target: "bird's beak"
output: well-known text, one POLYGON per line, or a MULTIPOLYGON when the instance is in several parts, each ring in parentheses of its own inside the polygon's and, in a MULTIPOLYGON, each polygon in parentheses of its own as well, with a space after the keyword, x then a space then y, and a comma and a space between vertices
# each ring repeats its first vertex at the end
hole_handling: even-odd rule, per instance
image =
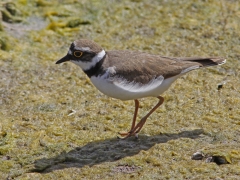
POLYGON ((59 64, 70 60, 69 56, 68 55, 68 54, 56 62, 56 64, 59 64))

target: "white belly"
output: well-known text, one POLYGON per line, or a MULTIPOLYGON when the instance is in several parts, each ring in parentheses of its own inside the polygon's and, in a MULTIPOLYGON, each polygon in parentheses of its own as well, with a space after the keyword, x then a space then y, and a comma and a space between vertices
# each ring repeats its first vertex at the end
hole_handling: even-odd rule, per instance
POLYGON ((164 91, 166 91, 175 80, 182 75, 183 74, 176 76, 166 79, 165 80, 162 76, 155 79, 154 79, 147 84, 143 84, 131 82, 130 83, 119 78, 118 79, 110 80, 112 79, 107 79, 103 76, 97 76, 99 77, 92 76, 91 79, 92 83, 96 86, 97 89, 108 96, 119 99, 124 100, 130 100, 137 99, 145 97, 153 96, 154 97, 161 95, 164 91))

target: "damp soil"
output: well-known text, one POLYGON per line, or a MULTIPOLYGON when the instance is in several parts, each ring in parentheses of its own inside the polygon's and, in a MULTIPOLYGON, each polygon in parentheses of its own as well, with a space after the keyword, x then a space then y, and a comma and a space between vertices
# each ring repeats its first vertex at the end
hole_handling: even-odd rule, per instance
MULTIPOLYGON (((240 2, 236 0, 227 1, 223 0, 204 1, 184 0, 177 1, 131 0, 91 1, 61 0, 57 1, 37 0, 1 0, 0 5, 0 140, 0 179, 188 179, 238 179, 240 174, 240 64, 239 60, 240 56, 240 2), (55 65, 56 61, 67 53, 68 48, 72 41, 79 38, 92 39, 107 50, 118 49, 140 50, 145 52, 167 56, 218 56, 227 58, 227 63, 221 66, 193 71, 180 78, 162 95, 165 99, 164 103, 147 121, 137 140, 133 137, 125 140, 117 139, 118 132, 129 130, 134 109, 134 101, 122 101, 110 98, 100 93, 91 83, 87 76, 77 67, 70 63, 55 65)), ((140 100, 140 110, 138 118, 140 118, 157 103, 157 98, 145 98, 140 100)))

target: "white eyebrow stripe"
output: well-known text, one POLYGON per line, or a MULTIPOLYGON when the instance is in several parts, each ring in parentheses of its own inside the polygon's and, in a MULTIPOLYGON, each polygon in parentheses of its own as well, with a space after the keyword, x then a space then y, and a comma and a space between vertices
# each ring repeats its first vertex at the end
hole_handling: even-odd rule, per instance
POLYGON ((90 48, 88 47, 75 47, 76 50, 83 51, 90 51, 90 48))

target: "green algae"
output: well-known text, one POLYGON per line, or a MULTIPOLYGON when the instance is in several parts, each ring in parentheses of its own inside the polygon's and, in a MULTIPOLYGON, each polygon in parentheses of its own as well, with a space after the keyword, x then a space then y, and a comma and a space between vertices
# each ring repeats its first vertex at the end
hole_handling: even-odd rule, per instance
POLYGON ((0 16, 3 21, 11 23, 18 23, 22 21, 23 20, 19 17, 20 15, 20 14, 16 6, 13 2, 4 2, 4 1, 0 3, 0 8, 1 16, 0 16))
MULTIPOLYGON (((239 179, 239 137, 240 113, 239 109, 240 99, 240 69, 239 56, 240 52, 239 33, 239 1, 233 1, 129 1, 81 1, 70 0, 49 2, 42 0, 31 1, 19 0, 10 2, 18 9, 14 12, 1 5, 1 13, 6 11, 11 14, 5 19, 1 19, 0 82, 0 179, 12 178, 21 179, 177 179, 239 179), (133 137, 122 142, 116 138, 117 132, 129 130, 134 108, 134 103, 130 101, 122 101, 109 98, 97 91, 83 72, 77 67, 69 63, 58 66, 54 62, 67 53, 70 43, 77 38, 88 38, 94 40, 106 49, 124 49, 139 50, 169 56, 219 56, 226 57, 228 61, 225 65, 191 72, 187 75, 178 79, 168 91, 163 94, 165 102, 148 120, 136 141, 133 137), (205 156, 224 156, 229 163, 220 166, 215 163, 207 163, 203 160, 197 161, 191 159, 192 155, 200 149, 205 156), (127 167, 131 169, 131 174, 124 171, 118 171, 119 168, 127 167)), ((139 117, 143 116, 156 102, 156 98, 146 98, 141 100, 139 117)), ((11 1, 2 1, 6 3, 11 1)))

